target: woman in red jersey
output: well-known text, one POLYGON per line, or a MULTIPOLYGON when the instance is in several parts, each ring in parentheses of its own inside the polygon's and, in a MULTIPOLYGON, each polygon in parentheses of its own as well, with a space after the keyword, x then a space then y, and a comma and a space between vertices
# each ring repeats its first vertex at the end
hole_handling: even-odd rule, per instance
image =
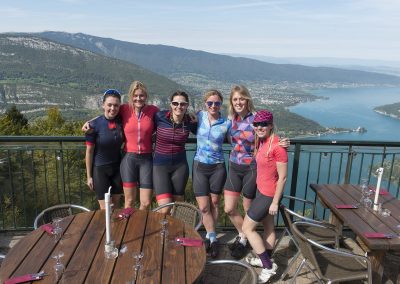
POLYGON ((263 283, 269 280, 270 277, 276 273, 277 265, 270 260, 271 254, 276 238, 274 227, 274 216, 277 215, 279 204, 284 188, 287 176, 287 166, 288 156, 285 148, 279 147, 279 139, 274 133, 273 114, 266 110, 259 110, 255 116, 253 123, 256 135, 255 143, 256 147, 255 152, 255 156, 257 167, 257 177, 256 181, 257 187, 256 197, 252 202, 248 211, 244 219, 242 229, 251 245, 258 257, 250 257, 246 258, 247 262, 254 266, 258 266, 263 268, 259 276, 259 282, 263 283), (256 227, 259 222, 263 223, 265 235, 265 242, 256 231, 256 227))

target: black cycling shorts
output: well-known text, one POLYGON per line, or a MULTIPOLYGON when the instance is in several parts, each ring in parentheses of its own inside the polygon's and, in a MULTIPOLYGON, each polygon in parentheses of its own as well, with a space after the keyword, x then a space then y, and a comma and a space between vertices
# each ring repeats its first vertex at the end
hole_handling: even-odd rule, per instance
POLYGON ((225 185, 224 186, 225 191, 229 191, 235 193, 239 196, 242 191, 244 197, 250 199, 254 199, 256 192, 257 187, 256 184, 256 168, 257 168, 256 164, 245 165, 241 165, 234 163, 230 161, 229 164, 229 170, 225 185))
POLYGON ((135 187, 139 186, 140 188, 151 189, 153 188, 152 175, 153 165, 152 154, 150 153, 146 154, 126 153, 121 162, 120 169, 123 186, 128 188, 135 187))
POLYGON ((171 198, 174 196, 184 196, 189 174, 189 168, 186 160, 174 165, 153 165, 153 182, 154 188, 156 195, 156 199, 159 200, 167 198, 171 198))
POLYGON ((273 197, 269 197, 264 195, 257 189, 256 196, 253 200, 248 211, 247 212, 248 217, 250 217, 253 221, 257 222, 261 222, 269 213, 269 208, 272 203, 273 199, 273 197))
POLYGON ((120 170, 119 163, 108 164, 110 165, 94 166, 93 169, 93 184, 96 195, 98 200, 104 200, 104 195, 108 190, 110 186, 112 186, 111 190, 111 194, 122 194, 123 190, 122 189, 122 183, 120 174, 120 170))
POLYGON ((207 196, 211 193, 216 194, 221 194, 227 175, 226 170, 225 163, 211 164, 207 164, 194 160, 192 172, 193 172, 192 176, 194 193, 196 197, 207 196))

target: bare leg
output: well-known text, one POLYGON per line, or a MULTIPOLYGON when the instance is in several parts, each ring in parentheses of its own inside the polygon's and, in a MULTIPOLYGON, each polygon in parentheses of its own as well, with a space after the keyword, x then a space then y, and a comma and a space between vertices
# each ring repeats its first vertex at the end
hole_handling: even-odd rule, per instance
POLYGON ((203 224, 207 232, 214 232, 215 230, 215 224, 213 216, 211 212, 210 205, 210 197, 208 196, 199 196, 201 197, 196 197, 196 198, 199 208, 203 215, 203 224))
POLYGON ((240 214, 237 207, 238 202, 240 197, 239 195, 225 194, 224 197, 224 210, 230 219, 230 220, 235 227, 239 234, 243 234, 242 228, 243 222, 243 218, 240 214))
MULTIPOLYGON (((160 200, 157 200, 157 202, 159 206, 170 203, 171 201, 172 203, 172 198, 164 198, 160 200)), ((164 214, 168 214, 170 212, 171 208, 170 206, 166 207, 165 207, 157 211, 164 214)))
POLYGON ((242 229, 256 254, 260 254, 264 252, 265 252, 266 249, 262 237, 256 232, 256 228, 258 223, 254 221, 246 215, 244 219, 243 225, 242 229))
POLYGON ((136 194, 137 188, 135 187, 123 187, 124 193, 124 200, 125 202, 124 207, 127 208, 134 208, 135 206, 136 198, 136 194))
POLYGON ((211 193, 211 201, 210 208, 214 223, 214 231, 215 229, 215 224, 216 224, 218 220, 219 210, 219 205, 220 195, 211 193))
POLYGON ((153 190, 151 189, 144 188, 140 188, 140 209, 143 210, 148 210, 151 204, 152 196, 152 194, 153 190))
POLYGON ((264 229, 264 239, 266 247, 266 249, 271 250, 273 250, 276 240, 276 235, 274 225, 274 216, 272 215, 267 215, 267 217, 262 221, 264 229))

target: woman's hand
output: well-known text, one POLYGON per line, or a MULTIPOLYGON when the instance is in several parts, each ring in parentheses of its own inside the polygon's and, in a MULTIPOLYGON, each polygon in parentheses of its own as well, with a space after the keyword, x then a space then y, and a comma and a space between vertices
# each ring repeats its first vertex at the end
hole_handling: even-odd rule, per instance
POLYGON ((189 112, 188 111, 188 115, 190 118, 191 122, 195 123, 199 122, 197 120, 197 115, 195 113, 189 112))
POLYGON ((288 148, 290 145, 290 139, 288 138, 284 138, 279 141, 279 146, 283 147, 284 148, 288 148))
POLYGON ((87 121, 87 123, 86 121, 82 127, 82 131, 85 133, 86 133, 91 129, 90 126, 89 121, 87 121))
POLYGON ((93 182, 93 178, 88 178, 87 180, 87 184, 90 189, 90 190, 94 191, 93 182))
POLYGON ((278 204, 276 204, 272 203, 269 208, 269 214, 272 215, 276 215, 278 211, 278 204))

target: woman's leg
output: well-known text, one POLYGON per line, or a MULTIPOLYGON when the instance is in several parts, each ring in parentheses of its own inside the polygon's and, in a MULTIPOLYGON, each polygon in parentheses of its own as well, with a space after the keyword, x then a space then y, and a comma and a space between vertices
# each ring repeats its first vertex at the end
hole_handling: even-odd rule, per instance
POLYGON ((135 206, 136 199, 136 195, 137 189, 135 185, 135 187, 131 187, 123 186, 124 196, 124 208, 134 208, 135 206))
POLYGON ((246 215, 243 222, 243 226, 242 228, 244 233, 246 234, 247 238, 256 254, 260 254, 264 252, 266 250, 263 239, 261 237, 257 231, 256 233, 256 229, 258 222, 254 221, 247 215, 246 215))
POLYGON ((243 233, 242 228, 243 222, 243 218, 239 212, 239 211, 237 207, 240 196, 240 195, 237 194, 233 192, 225 190, 224 193, 224 210, 225 212, 228 216, 230 220, 235 227, 239 234, 239 235, 243 233))
POLYGON ((153 190, 149 188, 140 188, 140 208, 138 209, 144 210, 148 210, 151 204, 152 198, 152 196, 153 190))
POLYGON ((215 232, 215 224, 213 216, 210 207, 210 197, 208 196, 198 196, 196 198, 199 208, 202 213, 203 217, 203 224, 207 232, 207 233, 214 232, 215 232))
POLYGON ((265 245, 267 250, 271 255, 271 253, 274 248, 276 240, 276 236, 274 224, 274 216, 272 215, 267 215, 267 217, 262 221, 264 229, 264 237, 265 245))

